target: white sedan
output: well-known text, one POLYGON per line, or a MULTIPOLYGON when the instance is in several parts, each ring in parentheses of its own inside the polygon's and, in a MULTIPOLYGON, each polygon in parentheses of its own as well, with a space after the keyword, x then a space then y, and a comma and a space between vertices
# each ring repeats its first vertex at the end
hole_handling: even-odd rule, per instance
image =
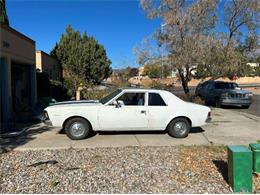
POLYGON ((183 138, 187 136, 192 126, 193 127, 198 127, 203 125, 210 120, 211 111, 209 107, 186 102, 180 99, 168 91, 151 89, 129 88, 123 88, 117 90, 100 100, 78 101, 60 102, 46 108, 44 112, 44 121, 49 124, 55 127, 65 128, 64 129, 68 137, 72 139, 77 140, 86 138, 91 131, 127 131, 131 130, 135 131, 142 130, 167 130, 170 135, 177 138, 183 138))

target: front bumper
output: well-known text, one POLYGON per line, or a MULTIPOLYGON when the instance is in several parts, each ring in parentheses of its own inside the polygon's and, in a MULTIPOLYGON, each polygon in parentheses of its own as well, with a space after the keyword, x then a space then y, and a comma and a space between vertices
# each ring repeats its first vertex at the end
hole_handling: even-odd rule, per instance
POLYGON ((221 100, 221 105, 228 105, 233 106, 231 105, 238 106, 247 106, 251 105, 252 101, 251 99, 244 99, 228 98, 224 98, 222 99, 221 100))
POLYGON ((43 123, 48 126, 52 126, 52 124, 50 120, 43 120, 43 123))
POLYGON ((49 126, 52 126, 51 120, 50 120, 47 112, 45 110, 43 114, 42 121, 43 123, 49 126))

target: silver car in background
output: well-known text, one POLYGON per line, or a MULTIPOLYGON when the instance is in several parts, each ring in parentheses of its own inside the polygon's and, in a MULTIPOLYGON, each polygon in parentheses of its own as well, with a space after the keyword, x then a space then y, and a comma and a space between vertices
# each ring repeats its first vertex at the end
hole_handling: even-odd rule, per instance
POLYGON ((224 105, 229 106, 239 106, 243 108, 249 108, 252 102, 252 99, 253 93, 245 90, 243 90, 239 87, 237 83, 232 82, 214 81, 207 81, 199 84, 196 89, 195 94, 196 95, 200 97, 204 100, 206 104, 212 104, 216 106, 216 107, 220 107, 224 105))

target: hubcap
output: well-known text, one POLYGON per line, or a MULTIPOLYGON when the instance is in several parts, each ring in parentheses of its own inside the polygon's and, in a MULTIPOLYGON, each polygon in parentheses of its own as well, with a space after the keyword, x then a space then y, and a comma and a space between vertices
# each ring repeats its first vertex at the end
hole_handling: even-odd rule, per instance
POLYGON ((187 126, 186 123, 182 122, 177 122, 176 124, 175 122, 174 128, 175 132, 176 132, 180 135, 184 134, 187 130, 187 126))
POLYGON ((71 127, 71 132, 73 136, 78 137, 83 135, 86 129, 85 127, 82 123, 76 122, 72 124, 71 127))

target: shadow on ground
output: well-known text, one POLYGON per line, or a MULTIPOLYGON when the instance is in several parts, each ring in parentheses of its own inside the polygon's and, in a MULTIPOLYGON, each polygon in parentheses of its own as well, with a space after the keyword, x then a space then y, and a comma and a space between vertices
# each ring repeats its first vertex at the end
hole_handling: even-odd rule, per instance
POLYGON ((36 139, 35 136, 35 135, 39 134, 52 130, 52 128, 40 125, 42 124, 40 123, 35 123, 37 124, 32 124, 25 127, 25 128, 29 129, 20 135, 15 137, 11 137, 3 138, 0 137, 0 154, 3 153, 8 152, 19 146, 23 145, 27 143, 32 140, 36 139))
MULTIPOLYGON (((167 134, 167 131, 166 130, 162 131, 159 130, 155 131, 157 130, 150 131, 139 130, 135 131, 99 131, 97 132, 101 135, 124 135, 141 134, 167 134)), ((205 131, 200 127, 194 127, 196 128, 191 128, 190 132, 191 134, 196 133, 200 133, 205 131)))
POLYGON ((214 165, 218 168, 217 169, 221 174, 224 180, 228 183, 228 167, 227 162, 226 162, 223 160, 213 160, 214 165))

